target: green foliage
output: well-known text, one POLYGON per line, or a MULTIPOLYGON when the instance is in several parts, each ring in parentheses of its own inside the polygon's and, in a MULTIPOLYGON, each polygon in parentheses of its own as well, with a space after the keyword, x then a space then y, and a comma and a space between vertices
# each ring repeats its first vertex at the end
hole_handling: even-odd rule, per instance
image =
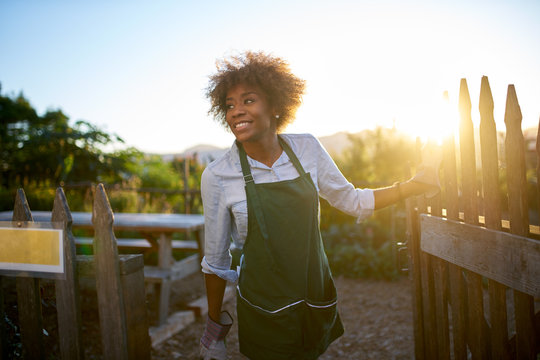
POLYGON ((366 130, 358 134, 350 135, 351 146, 344 151, 343 154, 335 159, 338 166, 346 177, 356 183, 364 184, 370 186, 374 185, 389 184, 400 179, 404 178, 405 173, 412 164, 414 160, 415 152, 415 142, 409 137, 393 129, 389 129, 378 127, 374 130, 366 130))
POLYGON ((333 225, 326 232, 322 234, 324 241, 327 255, 332 272, 337 275, 340 274, 350 277, 367 277, 377 279, 384 279, 391 280, 397 278, 398 272, 396 268, 395 251, 395 246, 390 240, 388 228, 379 222, 374 220, 356 224, 333 225))
POLYGON ((122 143, 122 139, 115 135, 111 135, 85 121, 78 120, 71 127, 68 117, 60 110, 50 110, 40 117, 21 93, 16 97, 0 95, 0 133, 1 137, 0 150, 0 159, 1 185, 7 188, 27 187, 33 184, 41 186, 49 185, 56 186, 64 182, 73 182, 86 181, 90 179, 98 181, 122 181, 131 175, 127 170, 127 164, 141 154, 133 148, 114 152, 107 152, 103 150, 106 146, 122 143))
MULTIPOLYGON (((391 129, 378 127, 374 130, 366 130, 358 134, 350 135, 351 145, 344 150, 342 154, 334 159, 336 163, 346 178, 358 187, 365 188, 376 188, 389 186, 396 181, 406 180, 409 176, 409 167, 414 163, 415 149, 415 141, 404 134, 391 129)), ((333 208, 325 201, 321 201, 321 230, 327 230, 331 225, 348 224, 354 223, 355 219, 333 208)), ((381 210, 375 213, 373 217, 386 224, 390 219, 389 211, 381 210)))
MULTIPOLYGON (((392 279, 397 276, 395 254, 396 246, 393 242, 404 240, 405 224, 402 218, 398 218, 393 214, 403 214, 403 204, 397 204, 395 210, 388 208, 376 211, 372 217, 357 225, 356 219, 332 207, 325 201, 321 201, 321 230, 330 264, 333 272, 350 276, 392 279), (390 232, 393 227, 396 239, 392 240, 390 232)), ((368 130, 356 135, 350 135, 351 145, 335 161, 346 178, 358 187, 373 188, 388 186, 399 180, 405 180, 408 176, 409 166, 414 163, 415 141, 395 130, 380 128, 368 130)))

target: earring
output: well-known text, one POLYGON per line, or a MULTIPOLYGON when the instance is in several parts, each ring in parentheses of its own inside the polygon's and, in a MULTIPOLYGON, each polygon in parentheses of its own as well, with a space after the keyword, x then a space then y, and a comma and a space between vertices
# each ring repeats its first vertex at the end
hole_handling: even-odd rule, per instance
POLYGON ((279 115, 275 115, 275 118, 278 119, 279 119, 280 116, 279 115))

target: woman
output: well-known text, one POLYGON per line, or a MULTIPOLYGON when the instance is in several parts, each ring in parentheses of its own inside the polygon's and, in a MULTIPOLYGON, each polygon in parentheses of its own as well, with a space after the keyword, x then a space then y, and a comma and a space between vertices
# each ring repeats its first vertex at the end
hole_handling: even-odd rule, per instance
POLYGON ((357 189, 345 179, 328 154, 312 135, 280 134, 293 119, 305 87, 304 81, 292 74, 286 61, 263 53, 247 52, 243 55, 219 62, 217 73, 211 77, 207 95, 212 103, 210 113, 234 134, 236 141, 224 156, 210 164, 203 173, 201 187, 205 218, 205 255, 201 263, 205 277, 209 310, 206 329, 201 339, 201 356, 205 359, 226 359, 225 337, 232 323, 231 315, 220 311, 226 282, 237 282, 237 308, 240 351, 250 359, 315 359, 324 352, 330 343, 344 333, 336 305, 336 292, 319 232, 319 196, 325 198, 331 205, 362 220, 378 209, 394 203, 407 196, 438 188, 437 171, 425 172, 406 182, 382 189, 357 189), (238 272, 231 269, 231 237, 236 248, 243 249, 238 272))

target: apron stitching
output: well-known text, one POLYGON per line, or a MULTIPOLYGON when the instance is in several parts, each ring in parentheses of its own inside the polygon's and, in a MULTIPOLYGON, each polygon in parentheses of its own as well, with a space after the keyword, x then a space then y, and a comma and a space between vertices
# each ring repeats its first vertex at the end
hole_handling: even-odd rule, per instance
POLYGON ((239 286, 237 284, 237 289, 239 294, 241 298, 245 301, 251 306, 259 309, 265 312, 273 314, 280 312, 286 309, 301 303, 305 302, 308 306, 316 308, 326 308, 331 307, 337 304, 337 300, 336 300, 329 304, 325 305, 318 305, 312 304, 307 301, 304 299, 294 302, 276 310, 268 310, 261 307, 252 303, 246 298, 242 295, 241 291, 239 286))

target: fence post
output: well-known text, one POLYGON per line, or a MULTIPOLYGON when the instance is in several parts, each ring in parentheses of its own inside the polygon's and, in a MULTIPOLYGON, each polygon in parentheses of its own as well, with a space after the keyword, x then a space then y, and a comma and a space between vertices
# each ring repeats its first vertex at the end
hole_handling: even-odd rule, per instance
POLYGON ((426 359, 425 351, 426 351, 423 340, 425 335, 422 299, 422 288, 420 262, 420 251, 418 221, 418 214, 415 208, 415 198, 411 197, 406 199, 405 203, 407 216, 407 240, 410 260, 409 271, 409 276, 411 280, 413 288, 412 304, 413 306, 413 325, 415 348, 415 359, 420 360, 426 359))
POLYGON ((81 329, 81 316, 79 296, 79 285, 77 272, 76 253, 74 238, 72 232, 72 216, 63 190, 59 187, 56 191, 52 213, 51 222, 63 222, 64 238, 64 262, 65 280, 56 280, 55 283, 60 349, 62 359, 84 359, 84 352, 82 344, 81 329))
POLYGON ((94 200, 92 219, 94 225, 95 235, 93 244, 96 273, 96 283, 99 311, 100 324, 104 358, 118 360, 128 359, 126 328, 126 321, 124 311, 124 305, 118 258, 117 244, 113 229, 113 214, 103 184, 99 184, 96 188, 94 200))
MULTIPOLYGON (((437 358, 437 343, 438 339, 437 335, 435 299, 435 293, 432 256, 420 250, 420 227, 419 214, 427 213, 427 207, 424 194, 416 197, 417 212, 414 219, 415 225, 418 232, 416 239, 417 239, 419 252, 419 262, 420 280, 422 289, 421 293, 422 301, 422 315, 424 334, 431 334, 434 336, 423 336, 425 357, 428 359, 437 358)), ((416 147, 417 163, 421 163, 421 146, 420 139, 416 138, 416 147)))
MULTIPOLYGON (((527 197, 527 188, 525 162, 525 148, 521 125, 522 116, 514 85, 508 85, 505 118, 506 129, 507 129, 505 142, 507 161, 507 171, 510 232, 522 236, 527 236, 529 231, 527 197)), ((534 313, 534 301, 533 297, 514 289, 514 296, 516 327, 516 357, 520 359, 532 359, 536 358, 534 313)))
MULTIPOLYGON (((448 268, 450 295, 450 300, 452 327, 453 352, 455 360, 463 360, 467 359, 466 325, 466 311, 465 298, 466 294, 464 277, 462 268, 452 263, 448 263, 448 268)), ((451 135, 444 139, 443 150, 443 166, 446 212, 447 219, 455 220, 459 220, 459 203, 457 177, 455 138, 452 133, 451 135)))
MULTIPOLYGON (((435 301, 435 309, 437 345, 437 358, 442 360, 446 359, 450 360, 449 318, 448 317, 448 267, 445 261, 432 255, 431 257, 431 265, 433 273, 433 281, 435 301)), ((431 215, 433 216, 442 217, 441 195, 440 193, 428 200, 431 207, 431 215)))
MULTIPOLYGON (((496 126, 493 114, 494 105, 491 91, 487 76, 482 76, 479 105, 480 117, 480 137, 482 169, 483 196, 485 223, 486 228, 496 230, 501 230, 501 212, 499 186, 499 170, 497 144, 497 137, 496 126)), ((492 357, 498 359, 507 359, 510 355, 508 344, 507 316, 506 299, 506 287, 496 281, 490 279, 488 282, 490 321, 491 323, 491 333, 490 331, 492 357)))
MULTIPOLYGON (((38 278, 26 277, 17 277, 16 281, 18 304, 18 312, 21 336, 24 357, 30 359, 45 359, 42 331, 43 333, 43 324, 41 308, 40 287, 38 278)), ((12 220, 15 221, 24 221, 33 222, 32 215, 23 189, 18 189, 17 191, 12 220)))

